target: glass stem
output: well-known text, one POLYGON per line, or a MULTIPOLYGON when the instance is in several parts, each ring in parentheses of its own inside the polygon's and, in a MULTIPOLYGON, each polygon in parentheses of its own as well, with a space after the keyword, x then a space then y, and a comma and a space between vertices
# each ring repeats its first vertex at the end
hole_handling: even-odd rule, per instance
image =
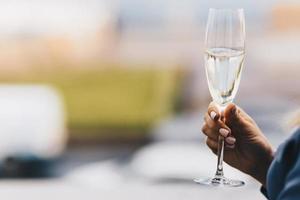
POLYGON ((219 135, 218 142, 218 149, 217 164, 217 168, 215 176, 218 177, 223 177, 224 175, 223 168, 223 164, 224 148, 224 137, 220 136, 219 135))
MULTIPOLYGON (((218 140, 218 144, 217 161, 217 169, 215 175, 215 177, 222 177, 224 176, 223 167, 224 150, 224 137, 220 135, 219 134, 218 140)), ((226 105, 223 105, 219 107, 221 115, 224 115, 224 111, 226 107, 226 105)))

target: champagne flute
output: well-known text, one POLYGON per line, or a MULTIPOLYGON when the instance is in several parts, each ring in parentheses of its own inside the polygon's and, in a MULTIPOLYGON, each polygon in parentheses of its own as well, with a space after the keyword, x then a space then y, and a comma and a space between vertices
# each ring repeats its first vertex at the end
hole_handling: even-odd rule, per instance
MULTIPOLYGON (((205 67, 209 90, 214 102, 219 106, 222 113, 228 104, 228 103, 232 102, 237 92, 241 76, 241 72, 243 67, 245 52, 245 22, 243 9, 210 9, 207 22, 205 52, 205 67)), ((226 186, 236 187, 244 185, 244 182, 239 180, 232 180, 224 177, 223 166, 224 142, 224 138, 219 135, 218 148, 217 170, 214 177, 209 179, 195 179, 195 182, 206 185, 219 186, 219 185, 226 186)))

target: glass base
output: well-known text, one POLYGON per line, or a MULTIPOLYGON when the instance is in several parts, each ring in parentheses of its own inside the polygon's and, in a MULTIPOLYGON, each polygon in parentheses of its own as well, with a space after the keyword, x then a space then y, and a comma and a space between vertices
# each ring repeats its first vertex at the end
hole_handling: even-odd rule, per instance
POLYGON ((238 180, 229 179, 222 176, 215 176, 214 178, 202 179, 194 179, 194 183, 195 182, 199 184, 211 186, 218 186, 233 187, 237 187, 244 186, 245 184, 245 182, 238 180))

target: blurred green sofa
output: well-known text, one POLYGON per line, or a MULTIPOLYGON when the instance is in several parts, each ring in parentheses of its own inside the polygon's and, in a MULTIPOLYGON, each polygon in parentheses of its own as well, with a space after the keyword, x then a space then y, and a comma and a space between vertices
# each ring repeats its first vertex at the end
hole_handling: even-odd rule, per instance
POLYGON ((61 70, 41 71, 35 71, 14 77, 8 77, 2 78, 2 82, 25 83, 36 83, 49 84, 58 89, 64 99, 67 118, 68 127, 71 139, 78 140, 112 140, 135 139, 144 137, 151 125, 160 119, 172 113, 180 81, 178 74, 178 70, 174 68, 148 68, 113 67, 102 69, 100 67, 87 70, 81 70, 77 69, 71 70, 65 69, 61 70))

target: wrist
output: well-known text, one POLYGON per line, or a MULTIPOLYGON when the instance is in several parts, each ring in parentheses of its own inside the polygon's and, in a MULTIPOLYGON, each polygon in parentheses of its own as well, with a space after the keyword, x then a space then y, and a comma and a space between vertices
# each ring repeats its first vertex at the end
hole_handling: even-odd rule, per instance
POLYGON ((267 174, 269 168, 274 158, 274 151, 271 149, 270 149, 266 151, 264 156, 261 157, 258 161, 258 162, 253 168, 249 174, 262 184, 263 187, 266 188, 266 184, 267 174))

